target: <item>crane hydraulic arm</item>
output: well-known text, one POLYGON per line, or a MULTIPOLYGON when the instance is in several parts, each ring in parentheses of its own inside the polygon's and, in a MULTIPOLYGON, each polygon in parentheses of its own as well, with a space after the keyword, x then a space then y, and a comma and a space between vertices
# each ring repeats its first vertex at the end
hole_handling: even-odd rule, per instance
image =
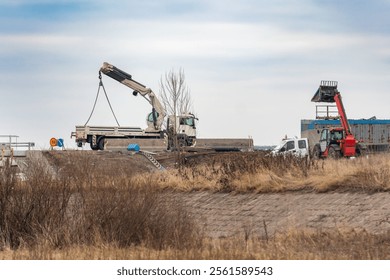
POLYGON ((148 114, 147 121, 148 127, 145 132, 160 132, 164 119, 166 115, 165 110, 156 96, 151 89, 136 81, 131 78, 133 77, 129 74, 106 62, 104 62, 102 67, 100 68, 100 72, 114 79, 132 89, 133 89, 133 95, 135 96, 139 93, 151 104, 152 108, 152 113, 148 114))

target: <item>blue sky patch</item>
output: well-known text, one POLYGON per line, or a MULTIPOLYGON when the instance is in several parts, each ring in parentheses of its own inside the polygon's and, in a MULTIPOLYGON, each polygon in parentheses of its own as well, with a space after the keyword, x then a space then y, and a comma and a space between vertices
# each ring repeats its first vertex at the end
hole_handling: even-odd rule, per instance
POLYGON ((26 20, 36 19, 43 20, 58 20, 66 18, 70 16, 74 17, 75 13, 82 11, 85 8, 84 5, 76 2, 72 2, 70 3, 42 3, 20 4, 0 4, 0 16, 3 18, 20 18, 26 20))

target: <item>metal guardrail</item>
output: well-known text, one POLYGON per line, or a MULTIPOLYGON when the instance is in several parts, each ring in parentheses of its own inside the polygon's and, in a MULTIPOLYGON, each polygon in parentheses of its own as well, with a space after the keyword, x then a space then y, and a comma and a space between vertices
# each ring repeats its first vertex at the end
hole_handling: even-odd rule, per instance
POLYGON ((0 139, 2 138, 6 138, 9 140, 7 141, 0 141, 0 149, 1 155, 0 153, 1 158, 0 158, 3 162, 4 158, 6 158, 11 157, 9 158, 20 157, 24 157, 27 155, 27 151, 30 151, 34 146, 35 148, 35 143, 31 142, 18 142, 17 140, 18 136, 16 135, 0 135, 0 139))
POLYGON ((31 142, 13 142, 9 143, 5 142, 0 142, 0 147, 20 148, 27 148, 29 150, 35 146, 35 143, 31 142))
POLYGON ((26 148, 29 150, 31 150, 31 148, 35 147, 35 143, 33 142, 18 142, 17 139, 20 136, 14 135, 0 135, 0 139, 3 138, 8 138, 8 141, 0 141, 0 148, 2 149, 6 149, 10 150, 11 149, 26 148))

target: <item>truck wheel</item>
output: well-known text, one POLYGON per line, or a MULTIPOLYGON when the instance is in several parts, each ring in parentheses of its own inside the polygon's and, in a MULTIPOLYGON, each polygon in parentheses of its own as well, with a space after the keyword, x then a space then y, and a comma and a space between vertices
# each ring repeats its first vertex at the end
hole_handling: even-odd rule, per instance
POLYGON ((97 149, 100 150, 104 150, 104 137, 102 136, 103 137, 99 137, 97 141, 97 149))
POLYGON ((328 153, 328 157, 333 159, 337 159, 340 158, 341 155, 340 152, 333 147, 331 147, 333 146, 329 147, 328 153))
POLYGON ((184 138, 180 138, 182 139, 179 139, 178 144, 180 148, 182 148, 186 146, 187 146, 186 141, 184 138))
POLYGON ((92 145, 94 144, 90 143, 90 148, 95 151, 98 150, 98 146, 96 145, 92 145))
POLYGON ((313 158, 315 159, 319 159, 321 156, 321 149, 319 145, 318 144, 314 146, 313 151, 313 158))

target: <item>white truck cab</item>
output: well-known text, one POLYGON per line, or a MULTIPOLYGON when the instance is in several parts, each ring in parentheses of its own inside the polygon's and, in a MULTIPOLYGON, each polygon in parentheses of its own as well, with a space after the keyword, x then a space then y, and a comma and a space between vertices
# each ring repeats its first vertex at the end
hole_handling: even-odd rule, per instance
POLYGON ((301 157, 309 156, 309 150, 308 139, 306 138, 299 138, 296 137, 292 138, 284 138, 279 145, 274 148, 272 152, 273 155, 282 154, 292 154, 301 157))

